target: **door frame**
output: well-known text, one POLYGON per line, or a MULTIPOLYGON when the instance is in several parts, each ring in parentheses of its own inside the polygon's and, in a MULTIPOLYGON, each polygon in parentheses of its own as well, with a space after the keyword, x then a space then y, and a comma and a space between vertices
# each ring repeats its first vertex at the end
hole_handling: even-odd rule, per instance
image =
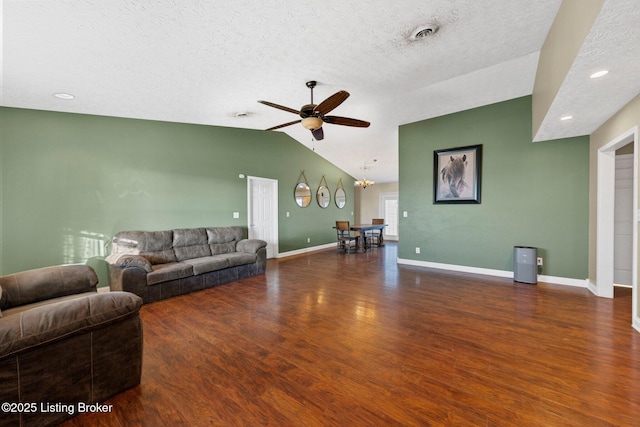
POLYGON ((247 218, 248 238, 254 238, 251 234, 252 226, 251 228, 252 218, 252 207, 253 203, 252 196, 252 185, 254 181, 260 181, 269 183, 274 191, 272 191, 272 221, 271 225, 273 232, 273 242, 267 242, 272 244, 273 252, 271 258, 277 258, 279 254, 279 241, 278 218, 278 180, 268 178, 252 176, 247 176, 247 218))
POLYGON ((614 247, 614 215, 615 193, 615 151, 633 141, 634 147, 633 182, 633 232, 632 277, 632 326, 640 332, 640 319, 638 319, 638 279, 637 275, 638 263, 638 160, 639 156, 638 149, 638 127, 635 126, 600 148, 597 153, 597 213, 596 217, 597 227, 596 236, 597 240, 596 249, 596 286, 591 289, 595 294, 602 297, 613 298, 614 294, 614 257, 613 253, 614 247))

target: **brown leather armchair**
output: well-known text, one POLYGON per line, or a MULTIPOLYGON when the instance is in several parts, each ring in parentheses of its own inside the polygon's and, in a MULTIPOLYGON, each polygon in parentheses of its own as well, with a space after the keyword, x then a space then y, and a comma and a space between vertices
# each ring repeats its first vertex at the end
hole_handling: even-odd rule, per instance
POLYGON ((142 327, 139 310, 143 300, 129 292, 97 292, 96 286, 98 279, 93 269, 85 265, 64 265, 31 270, 0 277, 0 402, 11 405, 0 411, 0 426, 29 425, 48 425, 58 423, 77 414, 81 404, 96 404, 140 383, 142 359, 142 327), (61 404, 62 410, 51 410, 50 405, 61 404))

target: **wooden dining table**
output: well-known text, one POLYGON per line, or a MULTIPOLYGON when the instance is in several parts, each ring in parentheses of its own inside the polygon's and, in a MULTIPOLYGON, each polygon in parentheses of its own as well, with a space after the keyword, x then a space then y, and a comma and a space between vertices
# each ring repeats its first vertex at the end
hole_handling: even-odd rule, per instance
POLYGON ((384 246, 383 234, 382 230, 389 225, 387 224, 357 224, 349 226, 352 231, 359 231, 359 234, 357 242, 357 253, 364 253, 366 250, 365 235, 366 231, 377 230, 381 230, 378 246, 384 246))

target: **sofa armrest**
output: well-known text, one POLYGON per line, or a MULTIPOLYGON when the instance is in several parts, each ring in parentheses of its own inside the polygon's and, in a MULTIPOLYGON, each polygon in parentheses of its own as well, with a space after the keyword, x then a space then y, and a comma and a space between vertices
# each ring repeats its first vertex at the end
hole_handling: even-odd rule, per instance
POLYGON ((106 260, 111 265, 121 268, 128 268, 135 267, 140 268, 144 270, 148 273, 152 272, 151 262, 144 257, 139 255, 127 254, 114 254, 107 257, 106 260))
POLYGON ((259 249, 267 246, 267 242, 263 240, 255 239, 244 239, 237 242, 236 247, 236 251, 254 254, 258 252, 259 249))
POLYGON ((137 313, 142 305, 142 298, 127 292, 108 292, 94 294, 79 298, 50 304, 33 308, 15 315, 3 317, 0 321, 0 358, 52 342, 100 328, 137 313))
POLYGON ((117 291, 130 292, 139 296, 143 299, 143 304, 157 300, 148 294, 160 291, 150 291, 150 288, 154 288, 147 285, 147 277, 148 273, 142 268, 121 268, 108 263, 109 277, 109 286, 111 291, 117 291))

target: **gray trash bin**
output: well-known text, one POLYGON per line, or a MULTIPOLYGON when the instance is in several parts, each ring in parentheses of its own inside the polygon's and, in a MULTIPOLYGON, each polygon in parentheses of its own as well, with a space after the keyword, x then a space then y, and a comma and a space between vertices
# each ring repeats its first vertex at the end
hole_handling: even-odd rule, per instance
POLYGON ((514 281, 531 284, 537 284, 537 248, 524 246, 514 246, 514 281))

